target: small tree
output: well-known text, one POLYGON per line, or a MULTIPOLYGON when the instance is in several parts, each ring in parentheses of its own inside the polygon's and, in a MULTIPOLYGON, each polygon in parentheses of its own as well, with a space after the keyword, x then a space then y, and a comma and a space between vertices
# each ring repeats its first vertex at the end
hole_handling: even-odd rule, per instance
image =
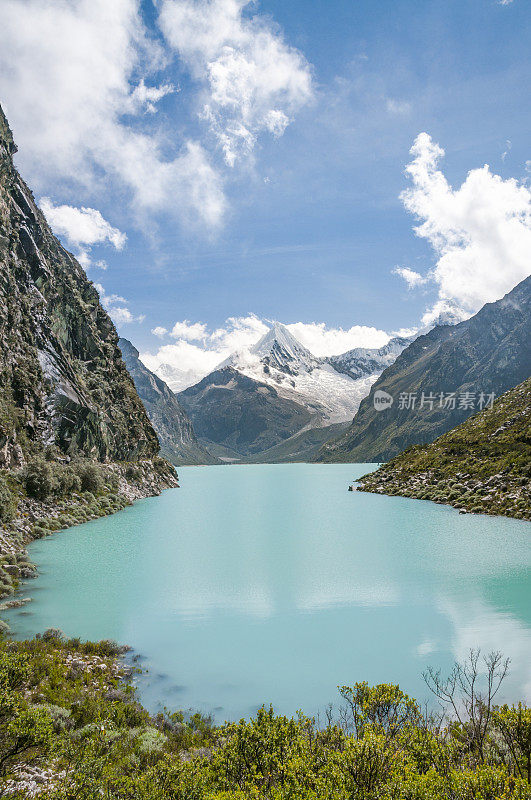
POLYGON ((89 491, 95 494, 101 491, 104 485, 104 479, 101 467, 94 463, 88 461, 86 462, 79 462, 74 465, 75 470, 79 478, 82 491, 89 491))
POLYGON ((508 671, 510 659, 503 659, 501 652, 492 652, 483 658, 484 674, 480 675, 480 650, 470 650, 468 659, 462 663, 456 663, 449 676, 443 679, 439 672, 430 667, 423 676, 428 688, 439 700, 446 712, 458 722, 466 744, 470 750, 478 755, 481 762, 485 761, 485 743, 491 723, 494 709, 494 700, 508 671))

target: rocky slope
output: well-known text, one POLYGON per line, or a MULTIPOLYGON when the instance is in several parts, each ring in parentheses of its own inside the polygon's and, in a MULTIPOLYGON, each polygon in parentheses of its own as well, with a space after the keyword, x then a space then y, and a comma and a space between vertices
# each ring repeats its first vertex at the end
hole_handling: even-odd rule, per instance
POLYGON ((0 527, 0 581, 17 569, 4 567, 33 535, 44 497, 56 499, 56 506, 72 501, 73 505, 86 508, 85 518, 111 512, 134 497, 157 493, 178 483, 173 468, 159 456, 159 442, 121 357, 116 329, 100 302, 97 292, 77 261, 56 239, 12 161, 16 149, 6 118, 0 108, 0 527), (90 474, 84 461, 108 463, 109 469, 94 479, 102 502, 92 492, 83 491, 81 476, 90 474), (75 462, 77 471, 66 466, 75 462))
POLYGON ((194 464, 209 464, 218 463, 218 459, 212 456, 205 447, 198 442, 190 419, 180 404, 176 396, 163 380, 149 370, 140 359, 138 350, 127 339, 119 338, 119 344, 123 359, 132 378, 136 389, 160 441, 162 455, 175 465, 194 464))
MULTIPOLYGON (((309 425, 313 415, 306 407, 280 395, 275 388, 263 382, 259 382, 241 373, 232 367, 226 366, 209 375, 197 384, 179 393, 178 397, 191 419, 198 438, 209 446, 211 442, 230 454, 230 460, 241 460, 270 448, 309 425)), ((214 453, 219 454, 223 451, 215 449, 214 453)))
POLYGON ((462 510, 488 514, 501 514, 531 520, 531 378, 497 399, 492 408, 483 410, 427 446, 416 445, 402 453, 376 471, 359 480, 358 490, 432 500, 450 504, 462 510))
POLYGON ((486 305, 474 316, 456 325, 436 327, 410 344, 373 384, 369 396, 363 400, 351 426, 343 436, 324 445, 316 458, 321 461, 379 462, 388 460, 411 445, 429 442, 462 422, 486 403, 490 394, 497 396, 525 380, 531 372, 531 276, 498 301, 486 305), (392 397, 392 405, 383 405, 379 411, 375 409, 375 395, 383 391, 392 397))

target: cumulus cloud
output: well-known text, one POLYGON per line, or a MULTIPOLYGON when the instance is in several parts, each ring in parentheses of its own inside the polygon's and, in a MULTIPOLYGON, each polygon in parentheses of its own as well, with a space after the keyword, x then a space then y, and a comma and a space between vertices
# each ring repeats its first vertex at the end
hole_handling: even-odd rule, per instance
POLYGON ((255 14, 251 18, 243 15, 250 4, 249 0, 163 0, 158 21, 168 42, 177 52, 193 78, 203 87, 200 114, 208 123, 222 149, 227 164, 233 165, 238 157, 251 152, 260 133, 267 131, 276 136, 282 136, 294 113, 311 100, 313 95, 311 71, 303 55, 286 43, 281 33, 268 18, 255 14))
MULTIPOLYGON (((400 195, 404 205, 419 221, 414 233, 429 242, 436 254, 437 262, 426 278, 436 282, 438 289, 438 307, 457 309, 465 316, 474 313, 486 303, 496 301, 531 273, 531 192, 525 184, 511 178, 505 180, 491 172, 488 165, 470 171, 461 186, 454 189, 448 182, 438 165, 445 152, 427 133, 420 133, 410 151, 414 158, 405 170, 413 185, 400 195)), ((436 308, 427 312, 428 316, 435 314, 436 308)))
MULTIPOLYGON (((59 237, 63 237, 67 240, 67 244, 75 249, 77 258, 85 269, 92 265, 88 249, 95 245, 108 243, 118 250, 122 250, 126 242, 126 234, 111 225, 101 214, 97 209, 85 207, 78 208, 67 205, 54 205, 50 198, 42 197, 39 204, 53 230, 59 237)), ((100 261, 95 264, 101 267, 106 265, 100 261)))
POLYGON ((176 322, 173 327, 171 332, 171 336, 177 339, 183 339, 188 341, 201 340, 205 339, 206 335, 206 324, 201 322, 191 323, 187 320, 176 322))
POLYGON ((151 333, 158 337, 158 338, 162 338, 169 332, 166 328, 161 326, 157 326, 151 330, 151 333))
POLYGON ((117 327, 134 322, 140 323, 144 321, 145 315, 134 316, 128 306, 128 301, 122 296, 115 294, 107 295, 104 288, 100 283, 94 284, 100 296, 100 301, 117 327))
POLYGON ((127 190, 137 213, 168 211, 176 213, 188 223, 197 222, 214 227, 221 224, 226 206, 221 177, 211 164, 204 148, 194 140, 183 140, 175 153, 166 155, 156 130, 132 124, 131 115, 143 116, 145 111, 155 113, 158 102, 174 89, 169 83, 147 86, 144 76, 148 76, 164 64, 164 52, 148 37, 140 15, 140 0, 73 0, 69 2, 52 2, 48 0, 2 0, 2 24, 0 28, 0 91, 19 146, 19 162, 35 186, 44 186, 47 180, 63 179, 69 185, 75 181, 94 193, 103 177, 106 188, 110 179, 127 190))
MULTIPOLYGON (((169 383, 172 389, 179 391, 198 382, 235 352, 243 354, 257 342, 269 329, 269 324, 252 313, 246 316, 229 317, 223 326, 210 331, 205 323, 200 322, 192 323, 186 320, 175 323, 171 332, 161 327, 153 329, 152 333, 161 337, 168 336, 178 340, 174 343, 164 344, 155 351, 141 354, 141 358, 146 365, 169 383)), ((379 347, 387 343, 390 337, 383 331, 366 326, 354 326, 350 329, 330 328, 323 323, 297 323, 285 325, 294 336, 316 356, 336 355, 356 347, 379 347)))
POLYGON ((394 268, 393 273, 399 276, 406 282, 408 289, 413 289, 427 282, 427 279, 417 272, 409 268, 399 267, 398 266, 394 268))
POLYGON ((317 357, 321 357, 341 354, 347 351, 358 347, 369 348, 378 348, 386 344, 390 337, 385 331, 369 326, 353 326, 349 329, 335 328, 329 328, 324 322, 316 323, 307 323, 297 322, 286 326, 295 337, 317 357))

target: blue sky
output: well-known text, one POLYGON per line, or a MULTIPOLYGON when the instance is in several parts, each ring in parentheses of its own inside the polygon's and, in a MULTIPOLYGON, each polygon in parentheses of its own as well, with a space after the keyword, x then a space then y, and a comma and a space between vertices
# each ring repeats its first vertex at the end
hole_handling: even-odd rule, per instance
MULTIPOLYGON (((286 323, 320 323, 323 331, 365 326, 389 332, 414 326, 437 301, 460 307, 469 314, 525 277, 525 252, 529 263, 530 85, 530 7, 527 0, 415 0, 283 0, 162 0, 158 3, 114 0, 111 13, 102 0, 71 0, 66 11, 50 0, 0 0, 0 12, 7 22, 0 37, 0 96, 19 145, 18 165, 44 206, 49 220, 68 248, 85 255, 90 278, 103 287, 109 308, 127 308, 119 330, 146 352, 181 341, 212 350, 212 331, 232 329, 226 318, 278 319, 286 323), (56 210, 64 206, 95 209, 110 228, 127 235, 125 245, 115 232, 98 245, 96 233, 81 234, 74 218, 56 210), (223 71, 228 47, 248 70, 243 85, 239 71, 221 72, 223 101, 208 75, 213 63, 223 71), (185 320, 204 323, 201 338, 156 336, 150 332, 185 320), (405 174, 412 145, 423 131, 446 152, 443 158, 422 142, 415 173, 405 174), (221 137, 243 121, 252 143, 241 149, 242 138, 231 141, 232 156, 224 155, 221 137), (163 167, 192 146, 163 193, 163 167), (501 231, 489 242, 475 222, 482 215, 501 231), (141 154, 153 144, 158 153, 142 175, 141 154), (245 109, 233 106, 241 86, 250 93, 245 109), (159 88, 159 96, 133 93, 141 85, 159 88), (127 161, 128 136, 143 137, 127 161), (273 111, 282 130, 262 121, 273 111), (396 267, 419 273, 406 282, 396 267), (229 18, 231 28, 224 41, 220 31, 229 18), (487 250, 497 257, 482 270, 487 250), (439 196, 441 174, 446 182, 446 197, 439 196), (516 229, 517 251, 512 250, 511 226, 516 229), (22 15, 35 33, 22 32, 22 15), (408 200, 399 195, 408 188, 417 193, 408 200), (462 197, 454 195, 472 173, 462 197), (412 228, 426 222, 422 237, 412 228), (265 52, 257 40, 267 35, 265 52), (194 201, 197 180, 203 187, 194 201)), ((381 341, 361 330, 359 343, 381 341)), ((356 345, 357 332, 336 342, 356 345)))

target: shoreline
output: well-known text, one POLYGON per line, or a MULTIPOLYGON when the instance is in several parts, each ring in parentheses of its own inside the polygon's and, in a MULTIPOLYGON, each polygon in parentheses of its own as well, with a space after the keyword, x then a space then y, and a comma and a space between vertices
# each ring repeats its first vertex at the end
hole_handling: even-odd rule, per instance
MULTIPOLYGON (((8 473, 17 490, 17 507, 14 519, 0 527, 0 601, 4 601, 13 596, 21 581, 37 577, 38 567, 30 561, 27 547, 34 541, 90 521, 113 515, 139 500, 157 496, 166 489, 179 488, 177 471, 166 462, 161 462, 166 466, 158 471, 152 459, 136 462, 111 463, 101 465, 117 480, 117 489, 113 491, 104 488, 96 494, 89 491, 73 493, 67 496, 43 501, 28 497, 23 491, 15 475, 8 473)), ((9 631, 9 626, 0 620, 0 631, 9 631)))

